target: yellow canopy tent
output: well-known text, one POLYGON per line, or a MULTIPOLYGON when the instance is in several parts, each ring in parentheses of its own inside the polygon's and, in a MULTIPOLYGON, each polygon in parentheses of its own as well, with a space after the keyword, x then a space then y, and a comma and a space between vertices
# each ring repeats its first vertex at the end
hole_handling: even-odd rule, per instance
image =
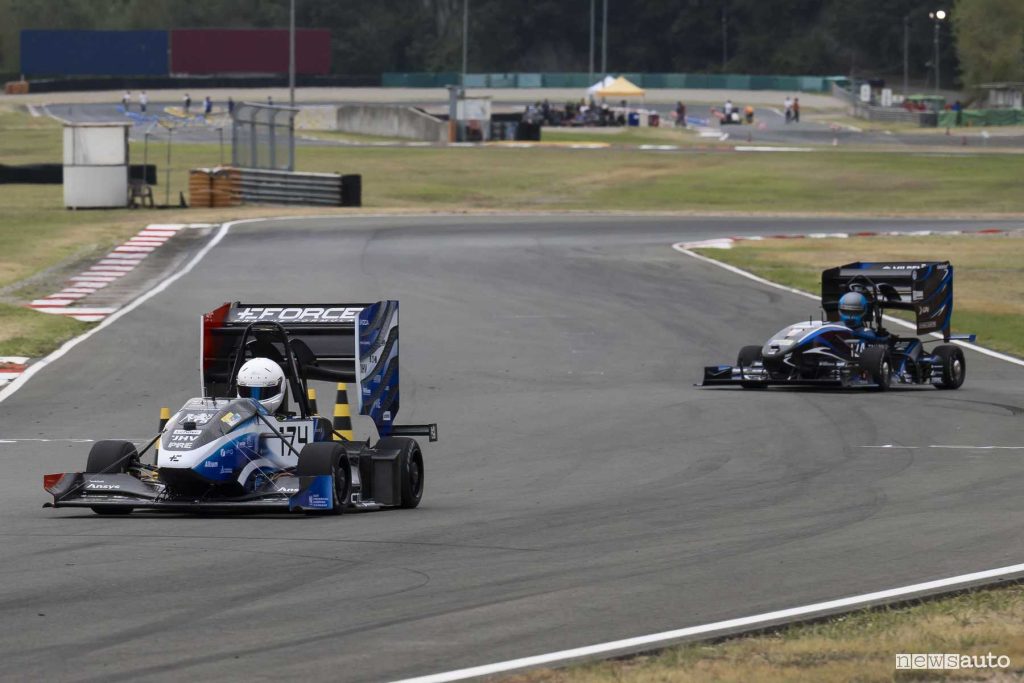
POLYGON ((601 97, 614 98, 645 97, 645 91, 634 84, 624 77, 620 76, 615 79, 612 83, 597 91, 595 94, 601 97))

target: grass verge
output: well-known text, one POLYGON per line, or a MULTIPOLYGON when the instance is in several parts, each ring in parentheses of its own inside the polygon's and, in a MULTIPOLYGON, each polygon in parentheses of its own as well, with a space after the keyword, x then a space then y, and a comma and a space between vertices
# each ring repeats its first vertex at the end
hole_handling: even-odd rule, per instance
MULTIPOLYGON (((629 149, 577 150, 562 148, 402 148, 301 146, 295 151, 299 170, 363 174, 364 205, 369 210, 424 211, 681 211, 686 212, 916 214, 936 215, 1024 213, 1024 193, 1019 193, 1019 158, 1009 155, 955 158, 831 151, 795 155, 743 154, 721 151, 662 154, 629 149)), ((220 222, 232 219, 300 213, 358 214, 359 210, 314 208, 242 207, 224 209, 110 210, 69 211, 64 209, 60 185, 0 185, 0 244, 0 303, 18 304, 61 284, 64 270, 72 264, 98 257, 149 222, 220 222), (19 285, 33 276, 31 288, 19 285)), ((46 117, 34 117, 10 107, 0 110, 0 164, 59 162, 62 157, 60 123, 46 117)), ((187 169, 218 165, 230 151, 215 144, 173 144, 168 161, 166 142, 150 139, 145 160, 158 165, 157 202, 177 205, 179 194, 187 194, 187 169)), ((666 128, 601 136, 602 141, 622 135, 651 143, 688 138, 681 132, 666 128)), ((16 346, 16 355, 33 355, 12 340, 23 338, 0 310, 0 343, 16 346)), ((133 162, 143 162, 143 145, 135 142, 131 149, 133 162)), ((578 135, 566 133, 566 141, 582 141, 578 135)))
POLYGON ((821 622, 784 628, 764 634, 733 638, 716 643, 696 644, 670 648, 656 654, 556 670, 539 670, 509 677, 509 683, 694 683, 712 681, 723 683, 845 683, 853 680, 862 683, 922 680, 985 681, 1021 680, 1024 665, 1024 585, 1018 584, 923 602, 910 607, 861 611, 821 622), (975 656, 1009 657, 1008 668, 970 668, 944 671, 896 670, 896 655, 907 653, 951 653, 975 656))
POLYGON ((1024 357, 1024 232, 1019 231, 1006 234, 986 235, 937 235, 918 237, 866 237, 843 239, 773 240, 743 242, 730 250, 710 249, 701 250, 702 254, 749 271, 767 279, 815 294, 820 294, 820 274, 823 269, 855 261, 885 261, 950 260, 955 268, 953 331, 977 333, 980 345, 1024 357))

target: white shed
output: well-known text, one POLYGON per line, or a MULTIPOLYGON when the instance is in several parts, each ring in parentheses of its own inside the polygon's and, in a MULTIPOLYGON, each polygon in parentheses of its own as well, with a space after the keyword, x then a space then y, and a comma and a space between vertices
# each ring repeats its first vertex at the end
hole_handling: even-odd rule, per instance
POLYGON ((129 155, 128 139, 130 123, 66 123, 63 130, 64 167, 63 172, 64 202, 67 208, 120 208, 128 205, 129 155))

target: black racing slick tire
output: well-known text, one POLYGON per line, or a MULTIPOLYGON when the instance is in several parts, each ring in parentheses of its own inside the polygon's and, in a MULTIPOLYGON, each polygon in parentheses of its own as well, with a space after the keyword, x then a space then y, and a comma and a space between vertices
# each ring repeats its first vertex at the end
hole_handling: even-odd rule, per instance
POLYGON ((966 362, 962 349, 955 345, 938 345, 933 351, 934 355, 941 360, 940 381, 935 385, 938 389, 949 390, 954 390, 962 386, 966 376, 966 362))
MULTIPOLYGON (((741 348, 738 354, 736 366, 744 368, 749 367, 755 363, 763 360, 762 347, 755 345, 749 345, 741 348)), ((752 382, 741 382, 741 386, 746 389, 763 389, 767 387, 764 384, 752 382)))
POLYGON ((861 355, 859 361, 861 369, 867 373, 876 391, 884 391, 890 388, 892 376, 892 367, 891 358, 887 348, 883 346, 870 346, 861 355))
POLYGON ((422 453, 418 444, 414 439, 403 437, 386 437, 376 444, 375 449, 382 450, 399 450, 399 465, 401 496, 400 507, 408 509, 416 508, 421 501, 424 489, 424 473, 422 453))
MULTIPOLYGON (((129 468, 138 463, 138 453, 136 447, 131 442, 114 440, 102 440, 93 444, 88 455, 85 473, 90 474, 122 474, 128 472, 129 468)), ((101 515, 126 515, 131 513, 133 509, 127 506, 118 506, 99 505, 91 507, 92 511, 101 515)))
MULTIPOLYGON (((333 498, 332 509, 324 512, 335 515, 342 514, 350 503, 352 486, 347 451, 340 442, 317 442, 306 444, 300 452, 295 472, 296 476, 304 476, 333 475, 333 498)), ((310 513, 321 512, 309 510, 310 513)))

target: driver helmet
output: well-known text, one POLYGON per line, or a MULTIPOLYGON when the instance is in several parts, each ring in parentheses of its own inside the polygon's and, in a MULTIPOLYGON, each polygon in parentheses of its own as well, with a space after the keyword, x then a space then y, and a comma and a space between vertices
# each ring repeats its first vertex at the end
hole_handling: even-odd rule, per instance
POLYGON ((287 394, 287 386, 284 373, 278 364, 266 358, 254 358, 244 363, 239 371, 237 379, 238 397, 256 399, 269 413, 274 413, 282 404, 287 394))
POLYGON ((849 292, 840 297, 838 306, 840 318, 847 325, 854 328, 863 326, 864 322, 864 318, 868 315, 870 308, 870 304, 867 298, 862 294, 858 292, 849 292))

